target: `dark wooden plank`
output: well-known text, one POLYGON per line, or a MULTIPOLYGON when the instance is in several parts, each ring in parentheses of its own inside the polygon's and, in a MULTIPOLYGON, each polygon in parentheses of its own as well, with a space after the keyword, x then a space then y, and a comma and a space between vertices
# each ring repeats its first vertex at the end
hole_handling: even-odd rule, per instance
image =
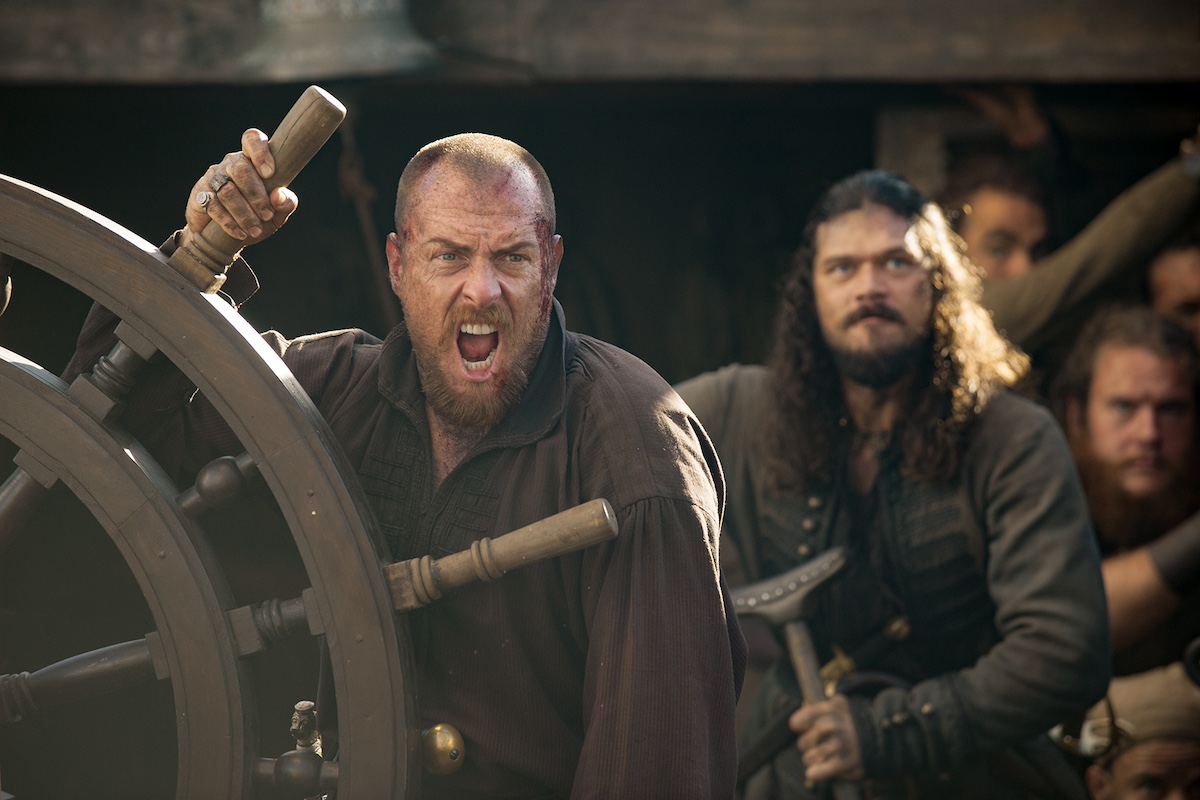
POLYGON ((1066 81, 1182 80, 1200 77, 1200 6, 1190 0, 1161 0, 1150 5, 1116 0, 1011 0, 983 5, 944 0, 662 0, 658 2, 565 0, 412 0, 412 14, 420 29, 461 49, 525 64, 543 78, 693 78, 755 80, 1033 80, 1066 81))
POLYGON ((8 0, 0 5, 0 80, 95 82, 106 81, 157 83, 182 79, 219 80, 240 53, 251 46, 257 34, 257 3, 253 0, 214 0, 198 3, 185 0, 107 0, 103 3, 86 0, 8 0))
MULTIPOLYGON (((604 0, 395 0, 373 3, 362 0, 348 5, 362 15, 372 8, 408 14, 425 37, 444 46, 445 59, 430 79, 480 79, 509 83, 534 77, 553 80, 707 79, 712 80, 865 80, 1180 81, 1200 79, 1200 6, 1192 0, 1156 0, 1152 3, 1105 0, 1007 0, 982 5, 953 0, 604 0)), ((262 28, 255 0, 178 0, 93 2, 89 0, 11 0, 0 6, 0 80, 136 81, 141 82, 238 80, 238 58, 253 46, 262 28)), ((334 0, 323 0, 312 7, 334 9, 334 0)))

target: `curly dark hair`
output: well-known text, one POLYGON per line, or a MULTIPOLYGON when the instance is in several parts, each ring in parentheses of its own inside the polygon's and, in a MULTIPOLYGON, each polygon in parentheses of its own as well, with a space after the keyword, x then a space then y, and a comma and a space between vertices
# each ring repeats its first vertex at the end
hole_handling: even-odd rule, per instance
POLYGON ((996 392, 1015 383, 1028 369, 1029 359, 996 331, 989 314, 979 303, 981 285, 978 271, 962 254, 962 243, 951 231, 940 209, 897 174, 876 170, 858 172, 831 187, 814 206, 784 286, 768 363, 770 371, 770 398, 762 442, 767 484, 780 492, 801 491, 810 480, 830 481, 840 455, 848 446, 851 433, 838 369, 820 329, 813 289, 813 268, 817 227, 845 213, 871 205, 887 208, 908 221, 918 240, 933 290, 930 352, 918 364, 909 399, 909 409, 895 434, 901 448, 903 475, 916 480, 938 484, 956 475, 967 430, 996 392))

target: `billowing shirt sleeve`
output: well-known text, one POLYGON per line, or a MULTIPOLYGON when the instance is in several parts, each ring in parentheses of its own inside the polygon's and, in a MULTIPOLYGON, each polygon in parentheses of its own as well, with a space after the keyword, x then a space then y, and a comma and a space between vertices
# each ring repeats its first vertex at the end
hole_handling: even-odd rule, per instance
POLYGON ((587 627, 582 703, 584 735, 571 798, 733 798, 736 780, 736 707, 746 666, 746 646, 720 566, 719 546, 725 491, 722 466, 706 432, 677 394, 641 362, 617 361, 607 347, 589 342, 587 412, 576 417, 573 446, 586 462, 587 494, 605 496, 613 504, 620 534, 603 548, 594 548, 580 574, 581 615, 587 627))
POLYGON ((716 550, 720 522, 707 511, 682 499, 653 497, 616 510, 620 534, 586 569, 582 589, 590 625, 583 699, 585 734, 571 798, 732 798, 736 773, 735 708, 745 667, 745 645, 718 567, 716 550))

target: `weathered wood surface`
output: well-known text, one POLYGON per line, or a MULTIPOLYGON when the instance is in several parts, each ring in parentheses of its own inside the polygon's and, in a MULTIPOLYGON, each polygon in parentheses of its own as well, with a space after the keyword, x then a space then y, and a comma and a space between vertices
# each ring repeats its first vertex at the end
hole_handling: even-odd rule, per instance
POLYGON ((984 4, 947 0, 668 0, 664 2, 564 0, 414 0, 411 13, 423 33, 465 49, 530 65, 538 76, 553 78, 667 78, 927 81, 957 79, 1053 80, 1176 80, 1200 77, 1200 6, 1190 0, 1159 0, 1148 4, 1111 0, 1005 0, 984 4))
POLYGON ((122 82, 159 83, 180 80, 219 80, 239 53, 254 44, 258 14, 256 0, 214 0, 210 3, 175 0, 5 0, 0 3, 0 78, 7 81, 122 82))
MULTIPOLYGON (((548 80, 887 80, 1192 81, 1200 79, 1200 5, 1191 0, 1134 3, 1123 0, 1003 0, 985 5, 945 0, 543 0, 409 0, 408 13, 420 33, 442 49, 441 61, 427 79, 548 80)), ((261 28, 255 0, 108 0, 6 0, 0 6, 0 80, 176 82, 237 80, 237 59, 253 46, 261 28)))

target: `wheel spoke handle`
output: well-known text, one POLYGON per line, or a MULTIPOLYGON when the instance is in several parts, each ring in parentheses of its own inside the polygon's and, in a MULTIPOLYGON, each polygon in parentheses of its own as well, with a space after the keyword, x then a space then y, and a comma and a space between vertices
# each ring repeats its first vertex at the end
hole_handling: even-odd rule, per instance
POLYGON ((69 703, 129 686, 151 682, 157 678, 152 652, 151 637, 112 645, 68 658, 35 671, 0 675, 0 724, 15 723, 45 708, 69 703))
MULTIPOLYGON (((330 137, 345 117, 346 109, 338 100, 320 87, 310 86, 296 102, 269 140, 270 149, 275 161, 275 172, 265 183, 268 191, 287 186, 330 137)), ((228 235, 219 225, 210 223, 169 259, 171 265, 204 292, 215 292, 223 284, 225 271, 242 249, 242 242, 228 235)))
POLYGON ((436 560, 427 556, 391 564, 383 567, 397 612, 414 610, 442 597, 445 592, 477 581, 491 581, 518 567, 565 554, 613 539, 617 534, 617 526, 612 506, 600 497, 494 539, 485 537, 473 543, 471 548, 436 560))

